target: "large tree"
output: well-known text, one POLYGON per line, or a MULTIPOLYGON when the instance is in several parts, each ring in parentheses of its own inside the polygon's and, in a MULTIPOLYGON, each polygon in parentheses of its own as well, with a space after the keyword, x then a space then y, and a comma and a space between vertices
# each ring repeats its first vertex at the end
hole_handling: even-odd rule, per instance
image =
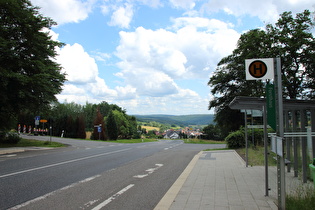
POLYGON ((311 31, 314 25, 314 21, 311 17, 311 13, 307 10, 298 14, 293 18, 291 12, 284 12, 278 21, 274 26, 270 24, 266 26, 266 30, 258 29, 251 30, 241 36, 237 43, 237 47, 232 54, 222 59, 219 63, 216 70, 207 84, 212 88, 211 92, 215 97, 209 102, 209 109, 216 108, 216 115, 215 120, 227 135, 229 131, 237 129, 243 122, 239 111, 231 110, 228 106, 235 96, 253 96, 260 97, 265 95, 263 82, 259 81, 246 81, 245 76, 245 59, 260 58, 271 58, 280 57, 282 62, 282 72, 284 93, 284 97, 293 98, 314 98, 315 82, 314 84, 315 74, 315 41, 311 31))
POLYGON ((56 55, 56 48, 63 45, 59 42, 53 40, 47 31, 56 24, 52 19, 43 16, 38 12, 38 8, 33 6, 28 0, 15 0, 5 1, 0 1, 0 94, 1 98, 0 103, 0 129, 9 128, 8 120, 16 117, 17 113, 26 110, 36 111, 37 110, 43 110, 48 107, 51 102, 56 100, 55 95, 61 92, 63 84, 65 80, 65 75, 60 71, 62 67, 53 60, 56 55))

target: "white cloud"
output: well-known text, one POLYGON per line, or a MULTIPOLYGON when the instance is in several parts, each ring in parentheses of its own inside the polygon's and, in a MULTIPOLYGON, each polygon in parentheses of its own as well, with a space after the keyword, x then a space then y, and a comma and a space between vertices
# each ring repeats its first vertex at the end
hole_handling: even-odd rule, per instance
POLYGON ((203 4, 201 11, 206 13, 210 13, 222 11, 226 13, 234 16, 239 17, 247 15, 259 18, 262 22, 269 23, 275 23, 278 19, 280 14, 286 11, 292 11, 293 13, 302 12, 303 10, 312 8, 314 5, 314 0, 304 0, 300 1, 290 0, 267 0, 263 1, 259 0, 240 0, 236 1, 224 0, 209 0, 208 2, 203 4))
POLYGON ((200 97, 197 93, 188 89, 179 89, 178 93, 171 95, 167 97, 142 97, 130 100, 119 101, 117 105, 124 107, 128 107, 127 111, 130 114, 149 114, 164 113, 177 115, 182 114, 201 114, 199 113, 207 114, 214 113, 208 110, 208 105, 209 99, 200 97))
POLYGON ((69 82, 74 83, 91 83, 96 82, 96 78, 98 74, 98 69, 97 64, 96 64, 94 59, 89 56, 89 54, 84 51, 83 47, 79 44, 75 43, 74 45, 66 45, 60 50, 59 55, 57 58, 57 62, 62 64, 63 70, 67 75, 66 77, 69 82))
POLYGON ((95 102, 97 103, 106 99, 106 101, 112 101, 117 95, 116 90, 110 89, 106 84, 104 79, 98 76, 98 67, 95 61, 84 49, 81 45, 77 43, 73 45, 67 45, 62 48, 58 50, 59 54, 56 59, 57 62, 60 63, 63 68, 62 71, 66 73, 66 77, 68 81, 66 80, 62 93, 56 97, 61 101, 66 99, 69 102, 75 101, 77 103, 84 103, 88 101, 92 103, 95 102))
POLYGON ((188 9, 193 9, 195 6, 195 1, 197 0, 170 0, 170 2, 173 6, 177 8, 188 9))
POLYGON ((145 75, 156 75, 156 72, 162 72, 173 80, 182 79, 203 78, 208 77, 211 71, 215 69, 217 62, 223 57, 232 52, 240 35, 235 31, 229 28, 229 25, 217 20, 211 20, 203 18, 179 18, 174 20, 174 26, 175 32, 168 31, 163 29, 153 31, 139 27, 133 32, 120 32, 120 43, 116 50, 116 55, 122 60, 118 66, 123 70, 120 75, 125 74, 139 75, 139 77, 146 72, 145 75))
POLYGON ((132 20, 133 16, 133 8, 131 4, 127 4, 127 3, 123 6, 121 6, 116 9, 115 10, 112 15, 109 24, 111 26, 118 26, 122 28, 129 28, 131 20, 132 20))
POLYGON ((119 99, 128 100, 135 99, 137 97, 136 88, 132 87, 134 86, 128 85, 124 87, 120 86, 115 87, 115 89, 117 92, 117 98, 115 99, 119 99))
POLYGON ((31 0, 31 1, 34 6, 38 6, 41 7, 40 11, 46 16, 50 17, 60 25, 66 23, 73 22, 77 23, 87 18, 89 13, 91 12, 92 7, 94 3, 94 0, 89 0, 84 2, 79 0, 44 0, 46 1, 40 0, 31 0))

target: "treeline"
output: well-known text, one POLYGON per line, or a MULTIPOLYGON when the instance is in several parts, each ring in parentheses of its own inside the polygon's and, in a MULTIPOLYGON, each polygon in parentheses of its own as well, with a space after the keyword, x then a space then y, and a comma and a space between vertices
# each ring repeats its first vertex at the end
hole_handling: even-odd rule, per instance
POLYGON ((109 104, 104 101, 102 103, 96 104, 87 103, 84 105, 77 104, 73 102, 71 103, 53 103, 48 111, 35 113, 25 112, 19 114, 18 120, 18 124, 34 127, 35 120, 35 116, 40 116, 41 119, 46 119, 48 123, 40 123, 37 128, 49 129, 49 130, 53 136, 61 136, 71 138, 77 138, 86 139, 86 131, 92 132, 91 139, 110 140, 137 138, 141 137, 137 131, 137 122, 135 117, 127 115, 125 110, 115 104, 109 104))
POLYGON ((149 123, 151 122, 155 122, 167 125, 176 125, 180 127, 184 127, 192 125, 206 125, 215 123, 213 121, 214 115, 210 114, 197 114, 195 115, 135 115, 138 121, 149 123))

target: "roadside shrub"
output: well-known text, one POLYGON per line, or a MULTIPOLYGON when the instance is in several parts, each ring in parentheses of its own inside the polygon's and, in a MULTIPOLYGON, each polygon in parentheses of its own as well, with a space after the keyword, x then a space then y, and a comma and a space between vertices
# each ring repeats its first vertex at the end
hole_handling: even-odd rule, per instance
POLYGON ((0 137, 0 143, 9 144, 17 144, 21 139, 21 138, 17 133, 11 132, 5 133, 7 132, 1 132, 0 137))
POLYGON ((227 143, 228 148, 234 149, 238 148, 242 148, 245 147, 245 136, 243 131, 242 130, 238 130, 238 131, 233 132, 228 135, 225 139, 225 140, 227 143))

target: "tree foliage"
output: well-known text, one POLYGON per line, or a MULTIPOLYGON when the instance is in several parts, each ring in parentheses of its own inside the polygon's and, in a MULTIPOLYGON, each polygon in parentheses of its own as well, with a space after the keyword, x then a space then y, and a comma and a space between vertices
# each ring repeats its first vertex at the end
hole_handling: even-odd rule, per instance
POLYGON ((1 98, 0 103, 0 129, 9 128, 8 119, 16 119, 17 113, 27 110, 32 110, 30 111, 47 109, 51 102, 56 100, 55 95, 60 93, 62 85, 65 80, 65 75, 60 72, 61 68, 53 59, 57 54, 54 48, 62 46, 61 42, 53 41, 46 31, 56 24, 52 19, 43 16, 38 12, 38 8, 32 6, 28 0, 11 0, 9 1, 0 1, 0 94, 1 98))
POLYGON ((107 128, 108 132, 108 136, 110 140, 117 140, 118 136, 118 130, 117 125, 113 112, 111 111, 106 121, 107 128))
POLYGON ((274 26, 270 24, 266 26, 266 30, 258 29, 251 30, 241 35, 238 41, 237 46, 231 55, 222 58, 218 65, 216 70, 207 84, 212 88, 211 93, 215 96, 209 103, 209 109, 215 108, 216 112, 215 120, 218 126, 222 127, 222 132, 227 135, 229 131, 237 130, 243 122, 240 112, 235 110, 231 110, 228 106, 235 96, 245 96, 262 97, 265 95, 264 82, 260 81, 246 81, 245 76, 245 59, 262 58, 271 58, 280 57, 282 64, 282 76, 284 92, 284 97, 290 98, 309 99, 314 98, 315 82, 314 84, 315 74, 315 41, 311 31, 314 25, 310 12, 307 10, 297 14, 295 19, 290 12, 284 12, 278 21, 274 26))

